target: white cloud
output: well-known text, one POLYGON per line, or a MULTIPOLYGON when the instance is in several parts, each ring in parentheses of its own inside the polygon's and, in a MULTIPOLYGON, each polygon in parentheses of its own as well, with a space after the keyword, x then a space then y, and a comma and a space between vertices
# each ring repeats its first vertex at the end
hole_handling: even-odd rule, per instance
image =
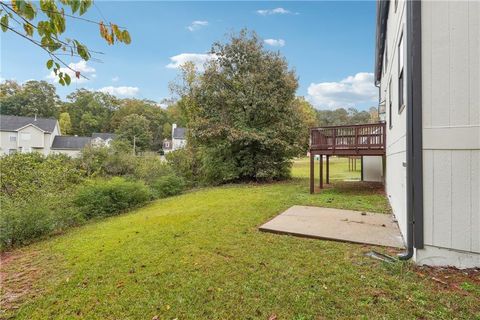
POLYGON ((286 43, 285 40, 281 39, 265 39, 264 42, 265 43, 268 45, 276 47, 281 47, 285 46, 286 43))
POLYGON ((298 13, 294 12, 292 12, 283 8, 279 7, 279 8, 272 9, 268 9, 256 10, 257 14, 264 16, 270 15, 281 14, 293 14, 298 15, 298 13))
POLYGON ((176 69, 177 69, 187 62, 193 62, 196 68, 203 71, 203 67, 206 62, 212 59, 214 59, 215 55, 213 54, 191 53, 182 53, 177 55, 170 57, 171 62, 165 66, 167 67, 165 68, 176 69))
POLYGON ((101 88, 97 90, 104 93, 108 93, 112 95, 126 97, 130 97, 135 96, 139 91, 139 87, 121 86, 117 87, 111 86, 101 88))
POLYGON ((308 94, 307 99, 314 105, 319 108, 325 108, 332 109, 340 107, 349 107, 357 105, 361 103, 375 103, 378 98, 378 88, 375 87, 374 82, 374 77, 373 73, 368 73, 362 72, 346 78, 338 82, 334 82, 312 83, 308 88, 308 94))
POLYGON ((187 28, 188 30, 192 32, 198 30, 203 27, 207 26, 208 25, 208 21, 195 20, 197 21, 193 21, 187 28))
MULTIPOLYGON (((89 81, 80 75, 80 78, 76 78, 75 72, 70 69, 80 72, 80 74, 88 78, 96 78, 96 70, 92 67, 87 64, 87 61, 81 60, 76 63, 71 63, 68 65, 71 69, 64 67, 60 68, 60 72, 68 74, 71 78, 72 82, 82 83, 89 81)), ((53 71, 45 78, 55 81, 57 80, 57 77, 53 71)))
POLYGON ((113 82, 118 82, 119 81, 119 77, 117 76, 114 77, 110 80, 113 82))

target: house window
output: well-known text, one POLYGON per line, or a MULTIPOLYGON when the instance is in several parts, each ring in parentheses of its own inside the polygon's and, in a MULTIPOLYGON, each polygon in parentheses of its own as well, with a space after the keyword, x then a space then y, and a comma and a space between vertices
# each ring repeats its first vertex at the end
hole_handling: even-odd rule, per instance
POLYGON ((393 128, 392 115, 392 99, 391 94, 392 84, 392 80, 390 79, 388 87, 388 102, 389 120, 389 128, 391 129, 393 128))
POLYGON ((31 139, 31 134, 29 133, 21 133, 21 140, 23 140, 27 141, 31 139))
POLYGON ((16 135, 10 135, 9 137, 9 141, 12 142, 16 142, 17 140, 17 139, 16 135))
POLYGON ((398 80, 398 112, 401 113, 405 105, 405 87, 404 66, 404 52, 403 37, 403 33, 400 37, 399 45, 398 46, 399 71, 398 80))

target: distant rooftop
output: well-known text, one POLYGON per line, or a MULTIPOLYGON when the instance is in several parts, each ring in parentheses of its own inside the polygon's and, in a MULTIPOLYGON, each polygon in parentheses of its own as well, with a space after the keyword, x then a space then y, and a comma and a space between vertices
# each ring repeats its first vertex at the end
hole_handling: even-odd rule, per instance
POLYGON ((52 118, 37 118, 35 121, 35 117, 14 116, 10 115, 0 115, 0 131, 16 131, 21 128, 27 125, 31 124, 47 132, 52 132, 56 126, 57 120, 52 118))
POLYGON ((66 149, 79 150, 83 148, 91 142, 92 138, 90 137, 67 136, 55 136, 51 149, 66 149))
POLYGON ((173 138, 176 139, 186 139, 186 128, 174 128, 173 133, 173 138))
POLYGON ((93 139, 100 138, 103 140, 114 139, 116 138, 116 134, 112 133, 93 133, 92 136, 93 139))

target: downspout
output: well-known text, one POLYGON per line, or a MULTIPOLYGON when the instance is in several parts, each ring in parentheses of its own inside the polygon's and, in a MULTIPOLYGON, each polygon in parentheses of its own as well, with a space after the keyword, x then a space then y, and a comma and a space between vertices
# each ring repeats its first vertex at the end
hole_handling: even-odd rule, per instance
POLYGON ((412 258, 414 254, 414 248, 420 249, 423 248, 423 184, 422 155, 423 151, 422 142, 422 96, 421 43, 421 1, 407 1, 406 32, 407 45, 406 64, 407 70, 406 77, 407 83, 406 87, 407 99, 406 111, 407 121, 406 139, 407 159, 407 179, 406 183, 407 189, 407 230, 406 235, 407 251, 398 256, 400 260, 407 260, 412 258))

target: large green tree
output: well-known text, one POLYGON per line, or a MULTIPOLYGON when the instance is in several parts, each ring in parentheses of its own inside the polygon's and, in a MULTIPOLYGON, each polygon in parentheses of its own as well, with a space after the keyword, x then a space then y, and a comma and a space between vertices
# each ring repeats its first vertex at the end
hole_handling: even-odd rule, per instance
POLYGON ((135 145, 135 151, 144 151, 149 149, 151 143, 152 137, 151 133, 149 129, 150 123, 148 119, 141 115, 136 114, 132 114, 125 117, 120 124, 116 132, 121 140, 128 141, 132 146, 135 145))
POLYGON ((29 81, 21 85, 20 85, 13 81, 6 81, 0 85, 0 102, 1 114, 23 116, 34 116, 35 114, 40 117, 58 117, 60 101, 54 86, 44 81, 29 81))
POLYGON ((68 102, 63 106, 64 111, 70 115, 72 127, 71 132, 73 134, 86 136, 90 136, 94 132, 109 132, 111 129, 110 122, 114 111, 118 109, 119 101, 111 95, 105 93, 89 91, 85 89, 80 89, 67 96, 68 102))
POLYGON ((265 50, 262 42, 255 33, 242 30, 239 34, 231 36, 227 43, 214 43, 211 51, 213 59, 205 66, 205 72, 194 76, 190 70, 184 73, 184 81, 187 85, 181 98, 189 102, 184 105, 188 117, 189 143, 192 147, 197 148, 202 155, 203 171, 207 180, 217 183, 242 180, 268 180, 288 177, 292 158, 297 155, 301 147, 300 130, 305 130, 293 104, 298 83, 294 71, 289 70, 287 62, 279 53, 265 50))
POLYGON ((149 122, 149 129, 152 139, 150 149, 155 150, 159 150, 162 146, 162 141, 164 137, 163 130, 164 125, 168 122, 168 117, 167 112, 155 103, 155 102, 147 100, 129 99, 125 99, 120 102, 119 108, 113 113, 111 120, 111 127, 113 131, 119 127, 125 117, 134 114, 144 116, 149 122))

